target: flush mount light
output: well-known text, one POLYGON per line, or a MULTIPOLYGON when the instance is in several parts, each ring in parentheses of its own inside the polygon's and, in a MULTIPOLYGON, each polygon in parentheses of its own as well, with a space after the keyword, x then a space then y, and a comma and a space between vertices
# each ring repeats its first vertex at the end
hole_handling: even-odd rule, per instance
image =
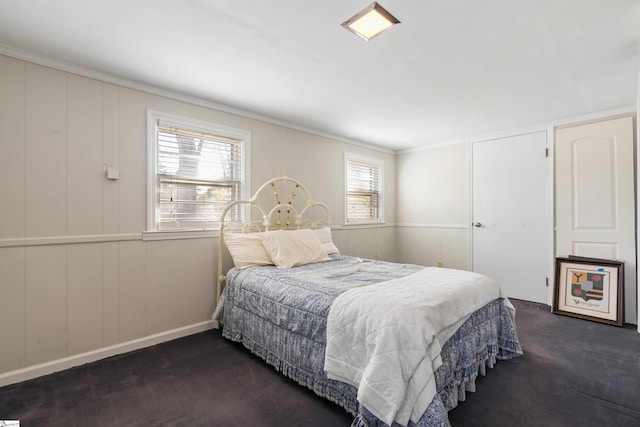
POLYGON ((376 2, 370 5, 340 25, 367 41, 395 25, 401 22, 392 15, 389 12, 376 2))

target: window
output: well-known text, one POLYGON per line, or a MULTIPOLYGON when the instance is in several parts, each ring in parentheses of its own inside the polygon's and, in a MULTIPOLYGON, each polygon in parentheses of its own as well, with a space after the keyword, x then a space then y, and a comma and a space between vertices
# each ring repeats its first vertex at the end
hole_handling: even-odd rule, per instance
MULTIPOLYGON (((180 230, 202 230, 218 228, 221 214, 227 204, 243 197, 243 185, 245 181, 245 155, 250 137, 249 132, 151 111, 148 116, 149 136, 149 164, 152 175, 149 180, 149 207, 148 230, 153 231, 180 230)), ((232 219, 240 219, 241 209, 228 213, 232 219)))
POLYGON ((383 218, 382 213, 382 198, 383 164, 381 160, 359 156, 347 153, 345 157, 346 195, 346 223, 363 223, 382 222, 383 218))

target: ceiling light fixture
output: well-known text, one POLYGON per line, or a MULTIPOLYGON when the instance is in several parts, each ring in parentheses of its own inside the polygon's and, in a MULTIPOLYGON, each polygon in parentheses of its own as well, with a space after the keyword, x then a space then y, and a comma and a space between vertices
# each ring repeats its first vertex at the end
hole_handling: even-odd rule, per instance
POLYGON ((380 5, 376 1, 340 25, 367 41, 395 25, 401 22, 380 5))

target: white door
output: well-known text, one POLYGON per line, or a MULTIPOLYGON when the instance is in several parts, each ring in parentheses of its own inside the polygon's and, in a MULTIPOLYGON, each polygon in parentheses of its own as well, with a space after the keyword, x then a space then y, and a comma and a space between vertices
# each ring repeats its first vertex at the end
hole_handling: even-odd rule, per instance
POLYGON ((486 141, 472 143, 472 270, 491 277, 498 281, 507 297, 548 304, 547 290, 548 206, 549 199, 547 177, 547 139, 545 131, 486 141))
POLYGON ((633 121, 631 117, 622 118, 556 130, 556 252, 558 256, 574 255, 621 260, 625 261, 625 320, 632 323, 636 321, 635 227, 633 121))

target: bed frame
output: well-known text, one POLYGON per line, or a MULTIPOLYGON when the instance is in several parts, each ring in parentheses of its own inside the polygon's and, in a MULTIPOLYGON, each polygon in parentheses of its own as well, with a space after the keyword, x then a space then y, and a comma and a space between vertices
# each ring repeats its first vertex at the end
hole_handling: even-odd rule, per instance
MULTIPOLYGON (((240 200, 230 203, 221 213, 218 254, 218 274, 216 292, 216 308, 219 305, 226 278, 227 269, 223 269, 226 250, 224 243, 224 233, 257 233, 271 230, 308 228, 312 229, 330 226, 331 220, 330 211, 326 204, 314 201, 306 187, 294 178, 283 176, 266 181, 249 200, 240 200), (227 219, 228 213, 235 213, 240 219, 227 219)), ((214 327, 219 328, 218 321, 214 327)))
MULTIPOLYGON (((432 425, 432 421, 447 424, 448 418, 447 411, 465 399, 466 391, 475 391, 475 381, 478 374, 483 375, 487 366, 492 368, 497 359, 509 359, 523 354, 515 330, 515 324, 501 301, 495 300, 472 314, 442 347, 443 365, 435 371, 437 393, 420 420, 419 425, 432 425), (478 341, 482 336, 489 337, 479 345, 478 341)), ((231 259, 224 243, 225 233, 256 233, 272 230, 308 228, 312 229, 330 226, 330 211, 324 203, 315 202, 306 188, 297 180, 286 176, 272 179, 263 184, 249 200, 239 200, 228 205, 221 216, 219 243, 215 320, 224 304, 222 294, 229 270, 225 268, 224 258, 231 259)), ((272 352, 269 340, 281 332, 280 338, 288 339, 300 335, 266 321, 267 335, 260 336, 261 331, 250 331, 247 339, 247 330, 234 324, 233 311, 228 311, 229 321, 223 331, 223 336, 235 342, 240 342, 253 353, 262 358, 285 376, 310 389, 320 396, 339 405, 355 416, 353 427, 361 427, 372 422, 377 426, 379 420, 364 407, 360 408, 357 398, 357 387, 337 380, 330 380, 323 371, 319 370, 316 361, 324 361, 324 348, 321 343, 305 338, 293 343, 308 352, 304 364, 298 365, 298 359, 272 352)), ((283 276, 276 286, 266 288, 277 293, 276 287, 287 287, 287 278, 283 276)), ((235 294, 230 292, 228 307, 233 310, 235 294)), ((216 320, 215 327, 220 327, 216 320)))

